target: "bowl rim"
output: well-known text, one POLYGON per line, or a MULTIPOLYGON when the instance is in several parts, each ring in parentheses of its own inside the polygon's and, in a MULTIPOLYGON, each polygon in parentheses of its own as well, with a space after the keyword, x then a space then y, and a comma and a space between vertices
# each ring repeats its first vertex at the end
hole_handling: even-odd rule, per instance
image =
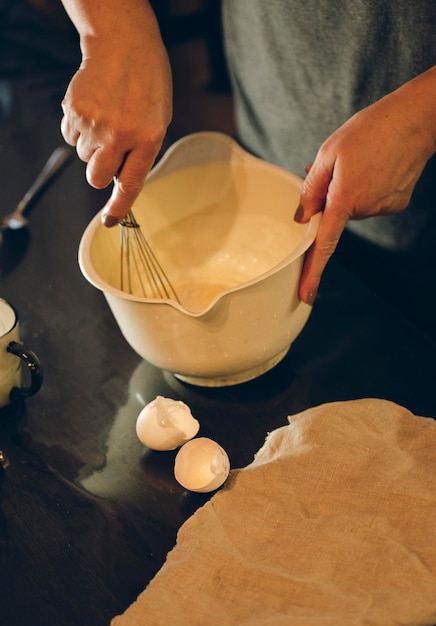
MULTIPOLYGON (((200 317, 208 312, 222 298, 230 294, 253 285, 280 271, 306 252, 314 241, 320 224, 321 213, 314 214, 306 225, 306 229, 302 238, 286 257, 266 271, 251 279, 222 291, 214 297, 208 305, 201 312, 192 312, 176 301, 168 298, 153 298, 127 293, 115 287, 102 279, 91 262, 91 247, 95 232, 102 226, 101 218, 103 210, 102 208, 91 220, 85 229, 80 240, 78 251, 78 263, 82 273, 89 283, 104 293, 110 294, 121 299, 141 303, 160 305, 169 305, 193 317, 200 317)), ((170 146, 161 159, 150 171, 144 184, 156 177, 161 175, 175 151, 181 146, 193 141, 204 140, 212 140, 216 142, 221 142, 229 147, 242 158, 251 160, 289 180, 301 188, 303 179, 294 173, 274 164, 265 161, 249 153, 232 138, 223 133, 212 131, 192 133, 178 140, 170 146)))

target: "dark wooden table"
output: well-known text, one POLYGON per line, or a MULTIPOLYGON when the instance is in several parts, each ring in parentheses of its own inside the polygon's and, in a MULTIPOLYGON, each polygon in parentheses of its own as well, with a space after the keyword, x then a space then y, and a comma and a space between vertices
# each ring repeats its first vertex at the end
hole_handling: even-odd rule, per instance
MULTIPOLYGON (((436 417, 435 370, 436 345, 334 261, 328 265, 311 319, 285 359, 272 371, 252 383, 221 389, 203 389, 185 385, 140 359, 125 342, 101 293, 88 284, 78 268, 77 251, 81 234, 108 194, 90 189, 85 180, 84 165, 74 157, 29 213, 30 229, 2 237, 0 295, 13 303, 20 313, 23 340, 38 353, 43 363, 45 378, 41 391, 23 404, 0 411, 0 448, 11 462, 8 468, 0 471, 0 623, 15 626, 103 626, 132 602, 161 566, 181 524, 210 496, 185 492, 173 479, 174 452, 154 453, 143 448, 135 436, 135 420, 142 406, 158 394, 186 401, 201 424, 201 435, 212 437, 225 447, 234 468, 248 464, 270 430, 285 424, 288 415, 325 402, 366 397, 388 398, 420 415, 436 417)), ((63 143, 59 132, 61 83, 42 76, 24 80, 7 78, 2 87, 1 164, 2 216, 13 208, 42 167, 53 148, 63 143)))

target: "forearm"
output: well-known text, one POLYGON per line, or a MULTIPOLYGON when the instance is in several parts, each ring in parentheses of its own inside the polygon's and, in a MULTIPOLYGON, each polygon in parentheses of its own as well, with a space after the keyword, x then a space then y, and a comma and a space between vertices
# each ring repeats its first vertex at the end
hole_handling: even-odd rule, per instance
POLYGON ((151 38, 160 37, 157 20, 148 0, 61 0, 64 8, 79 34, 82 54, 85 59, 91 50, 102 45, 111 45, 122 40, 124 33, 128 34, 129 45, 134 45, 136 32, 139 38, 143 38, 145 33, 151 38))
POLYGON ((393 94, 398 101, 398 110, 403 119, 404 124, 410 126, 411 130, 419 135, 429 158, 436 153, 436 66, 433 67, 403 85, 393 94))

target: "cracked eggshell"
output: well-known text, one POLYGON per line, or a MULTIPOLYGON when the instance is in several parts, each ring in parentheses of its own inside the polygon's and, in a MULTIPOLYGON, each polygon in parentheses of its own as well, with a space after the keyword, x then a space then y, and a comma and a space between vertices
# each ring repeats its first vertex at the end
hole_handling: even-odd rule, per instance
POLYGON ((224 483, 228 476, 230 471, 230 464, 228 456, 224 449, 216 442, 207 438, 201 437, 190 441, 183 445, 176 455, 174 473, 176 479, 185 489, 196 492, 205 493, 217 489, 224 483))
POLYGON ((145 406, 140 413, 137 419, 136 426, 136 432, 139 439, 144 445, 154 450, 163 451, 173 450, 193 438, 197 433, 200 426, 198 421, 193 417, 190 409, 185 403, 160 396, 157 396, 154 400, 145 406))

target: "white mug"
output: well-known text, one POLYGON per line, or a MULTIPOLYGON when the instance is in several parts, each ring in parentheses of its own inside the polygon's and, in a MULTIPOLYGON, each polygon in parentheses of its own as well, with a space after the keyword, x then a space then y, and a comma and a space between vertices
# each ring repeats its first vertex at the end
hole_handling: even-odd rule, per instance
POLYGON ((0 298, 0 408, 19 400, 32 396, 40 389, 43 379, 43 373, 41 364, 37 355, 20 341, 19 322, 17 313, 13 306, 5 300, 0 298), (22 386, 22 363, 27 366, 30 373, 30 386, 22 386))

